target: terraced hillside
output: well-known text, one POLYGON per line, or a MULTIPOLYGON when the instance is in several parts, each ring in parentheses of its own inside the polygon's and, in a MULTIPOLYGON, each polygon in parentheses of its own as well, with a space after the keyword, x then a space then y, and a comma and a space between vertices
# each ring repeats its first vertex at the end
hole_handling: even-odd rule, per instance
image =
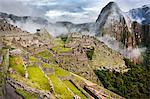
MULTIPOLYGON (((72 98, 79 99, 77 98, 85 99, 94 97, 96 98, 105 97, 109 98, 110 97, 116 97, 121 98, 121 97, 89 81, 73 73, 67 71, 63 69, 58 66, 59 64, 51 62, 43 62, 39 57, 33 56, 26 52, 21 50, 22 51, 18 54, 15 52, 19 50, 17 49, 13 49, 15 50, 1 50, 5 52, 0 56, 5 56, 2 61, 1 66, 6 68, 1 68, 1 79, 6 79, 1 81, 5 81, 6 82, 1 82, 1 90, 3 90, 1 94, 0 93, 1 97, 8 97, 7 94, 14 99, 23 99, 21 98, 30 99, 35 99, 39 97, 43 99, 44 98, 48 99, 49 98, 69 99, 74 99, 72 98), (9 87, 14 88, 12 92, 7 91, 10 90, 5 87, 9 85, 9 87), (8 64, 8 68, 4 67, 8 64), (10 64, 5 63, 6 61, 10 64), (5 74, 2 73, 5 72, 5 74), (8 75, 7 76, 7 77, 4 76, 8 75)), ((45 51, 48 52, 48 51, 49 50, 45 51)))
MULTIPOLYGON (((13 27, 11 30, 11 26, 7 22, 1 21, 8 28, 3 28, 2 34, 7 31, 7 35, 0 37, 1 42, 0 59, 0 98, 5 99, 38 99, 36 98, 45 99, 50 99, 48 98, 56 99, 54 98, 63 99, 73 99, 102 98, 102 99, 109 98, 124 98, 104 88, 94 72, 95 68, 93 66, 92 59, 95 57, 91 57, 91 52, 90 54, 91 49, 97 49, 95 48, 102 49, 95 46, 98 44, 103 44, 96 40, 92 37, 79 35, 74 34, 74 33, 67 37, 66 41, 61 38, 63 37, 54 38, 49 35, 45 30, 38 30, 37 34, 24 33, 27 35, 22 35, 23 30, 22 32, 19 28, 19 33, 17 27, 13 27)), ((125 64, 122 61, 121 64, 125 64)), ((95 51, 92 53, 96 54, 95 51)))

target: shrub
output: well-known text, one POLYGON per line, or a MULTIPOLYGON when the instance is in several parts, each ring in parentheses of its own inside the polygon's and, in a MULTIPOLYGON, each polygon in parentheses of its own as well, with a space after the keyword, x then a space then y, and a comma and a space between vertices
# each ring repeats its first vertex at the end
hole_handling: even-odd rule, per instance
POLYGON ((92 59, 94 52, 94 47, 90 49, 88 49, 86 53, 89 60, 93 60, 92 59))

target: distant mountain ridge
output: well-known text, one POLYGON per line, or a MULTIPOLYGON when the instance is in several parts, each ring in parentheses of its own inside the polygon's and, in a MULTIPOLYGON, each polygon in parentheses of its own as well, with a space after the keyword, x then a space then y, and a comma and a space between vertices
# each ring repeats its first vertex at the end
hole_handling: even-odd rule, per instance
POLYGON ((137 8, 133 9, 128 12, 127 12, 130 18, 134 21, 136 21, 142 24, 150 24, 150 5, 145 5, 140 8, 137 8))
POLYGON ((74 24, 70 22, 64 22, 66 21, 61 22, 60 20, 60 22, 52 23, 50 22, 46 19, 39 17, 23 16, 18 16, 11 14, 4 13, 0 12, 0 18, 6 19, 8 22, 21 28, 24 30, 28 31, 32 33, 35 33, 36 31, 36 29, 45 28, 51 33, 55 35, 58 34, 58 35, 66 33, 77 32, 92 32, 88 29, 92 29, 90 30, 94 29, 91 27, 94 27, 94 23, 88 23, 78 24, 74 24), (59 31, 58 29, 59 27, 59 31))

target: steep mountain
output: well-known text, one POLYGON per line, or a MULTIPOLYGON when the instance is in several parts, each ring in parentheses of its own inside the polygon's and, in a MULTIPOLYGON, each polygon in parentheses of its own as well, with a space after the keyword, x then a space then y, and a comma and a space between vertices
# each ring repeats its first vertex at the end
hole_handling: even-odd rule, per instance
POLYGON ((130 25, 127 24, 129 24, 126 17, 125 17, 124 13, 123 13, 115 2, 111 2, 107 4, 102 10, 97 20, 96 21, 96 28, 97 28, 96 32, 96 36, 108 36, 112 38, 114 38, 119 42, 120 42, 128 48, 128 47, 132 47, 133 41, 132 43, 131 36, 132 35, 129 30, 130 29, 130 25))
POLYGON ((133 9, 128 12, 127 12, 130 18, 134 21, 136 21, 143 24, 150 24, 150 17, 149 19, 150 15, 150 5, 145 5, 140 8, 137 8, 133 9))

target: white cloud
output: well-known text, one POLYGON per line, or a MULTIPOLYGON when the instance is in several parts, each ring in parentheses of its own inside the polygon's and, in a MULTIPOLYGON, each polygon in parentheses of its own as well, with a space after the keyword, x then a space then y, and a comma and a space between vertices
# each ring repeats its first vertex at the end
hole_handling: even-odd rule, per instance
POLYGON ((101 10, 108 2, 113 1, 117 3, 123 11, 127 11, 130 9, 140 7, 143 5, 150 3, 150 1, 148 0, 0 0, 0 11, 2 12, 13 13, 11 14, 21 15, 40 16, 47 16, 52 21, 69 21, 77 23, 80 22, 80 23, 89 22, 94 22, 97 18, 101 10))

